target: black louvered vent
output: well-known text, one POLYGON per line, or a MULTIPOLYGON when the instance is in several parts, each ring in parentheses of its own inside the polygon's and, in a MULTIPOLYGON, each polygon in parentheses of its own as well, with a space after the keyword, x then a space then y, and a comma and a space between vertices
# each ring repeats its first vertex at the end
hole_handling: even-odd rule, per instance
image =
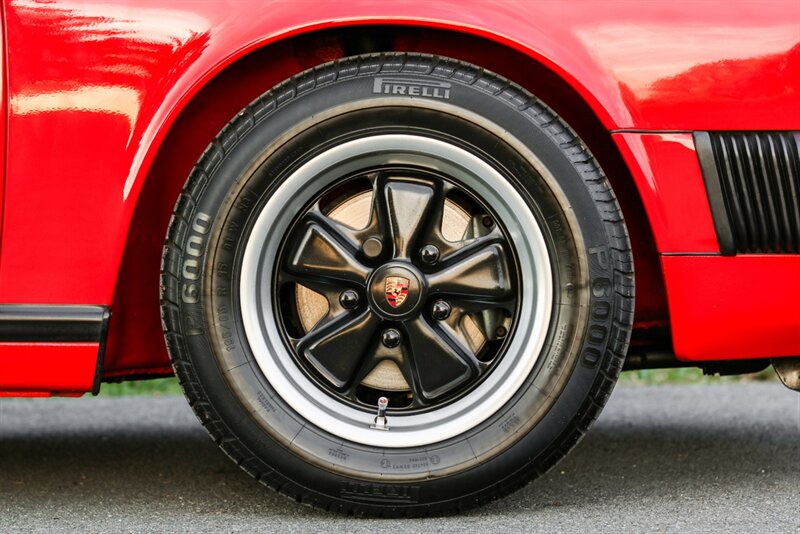
POLYGON ((800 132, 698 132, 695 137, 697 149, 704 175, 721 250, 723 254, 748 253, 769 253, 800 254, 800 132))

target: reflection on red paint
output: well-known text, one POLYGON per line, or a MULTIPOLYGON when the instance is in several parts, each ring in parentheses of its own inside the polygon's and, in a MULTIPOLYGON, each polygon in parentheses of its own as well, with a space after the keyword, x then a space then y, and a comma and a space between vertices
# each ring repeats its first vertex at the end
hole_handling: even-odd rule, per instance
POLYGON ((643 200, 656 242, 659 253, 679 253, 684 252, 718 254, 719 250, 703 179, 695 149, 692 134, 654 134, 620 133, 613 136, 631 170, 643 200))

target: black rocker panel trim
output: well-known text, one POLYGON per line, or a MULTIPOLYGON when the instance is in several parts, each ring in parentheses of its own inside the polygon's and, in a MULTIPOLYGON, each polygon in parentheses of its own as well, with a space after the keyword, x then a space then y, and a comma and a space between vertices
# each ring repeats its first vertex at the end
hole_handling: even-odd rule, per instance
POLYGON ((722 255, 749 254, 800 254, 800 132, 696 132, 694 136, 697 153, 703 173, 720 248, 722 255))
POLYGON ((0 342, 103 342, 110 313, 106 307, 90 305, 37 305, 5 304, 0 306, 0 342))

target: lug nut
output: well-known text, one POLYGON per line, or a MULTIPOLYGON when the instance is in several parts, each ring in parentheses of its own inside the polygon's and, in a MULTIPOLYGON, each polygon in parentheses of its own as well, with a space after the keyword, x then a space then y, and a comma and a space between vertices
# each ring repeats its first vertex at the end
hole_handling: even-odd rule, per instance
POLYGON ((493 226, 494 222, 492 218, 491 217, 487 215, 482 218, 482 223, 484 227, 488 228, 492 226, 493 226))
POLYGON ((498 338, 504 338, 507 334, 507 329, 503 326, 499 326, 498 328, 497 326, 495 333, 498 338))
POLYGON ((395 329, 387 329, 382 333, 381 340, 384 346, 388 348, 394 348, 400 345, 401 340, 401 336, 399 332, 395 329))
POLYGON ((369 258, 373 259, 377 257, 381 254, 382 250, 382 244, 381 240, 377 237, 371 237, 364 241, 362 246, 362 250, 365 256, 369 258))
POLYGON ((353 290, 347 290, 342 292, 340 296, 339 301, 342 307, 346 309, 353 309, 358 306, 359 298, 357 293, 353 290))
POLYGON ((433 304, 431 312, 433 318, 437 320, 443 320, 448 318, 451 312, 451 306, 446 302, 442 300, 438 300, 433 304))
POLYGON ((436 246, 430 244, 424 246, 420 251, 420 256, 422 261, 427 264, 431 265, 437 262, 439 258, 440 252, 436 246))

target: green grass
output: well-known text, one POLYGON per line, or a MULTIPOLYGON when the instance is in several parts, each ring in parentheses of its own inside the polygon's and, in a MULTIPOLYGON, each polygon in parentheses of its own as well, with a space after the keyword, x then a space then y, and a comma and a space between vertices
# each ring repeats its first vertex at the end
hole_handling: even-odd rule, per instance
POLYGON ((776 376, 773 368, 769 367, 760 372, 743 375, 721 376, 704 376, 700 368, 652 369, 648 370, 628 371, 622 373, 618 382, 622 384, 645 385, 690 384, 707 384, 775 380, 776 376))
POLYGON ((129 381, 117 383, 105 383, 101 385, 100 396, 118 397, 127 396, 166 396, 183 395, 176 377, 129 381))
MULTIPOLYGON (((717 376, 704 376, 699 368, 685 368, 630 371, 622 373, 618 383, 628 385, 656 385, 679 384, 707 384, 775 380, 775 374, 771 367, 754 374, 721 377, 717 376)), ((166 396, 183 395, 175 377, 102 384, 100 395, 112 397, 133 396, 166 396)))

